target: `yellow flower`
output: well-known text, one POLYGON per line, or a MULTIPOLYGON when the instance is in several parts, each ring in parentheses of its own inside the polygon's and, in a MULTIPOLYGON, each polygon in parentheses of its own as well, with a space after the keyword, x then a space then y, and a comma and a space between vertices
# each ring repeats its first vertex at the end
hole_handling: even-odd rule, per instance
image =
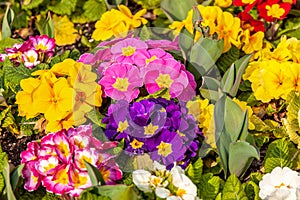
POLYGON ((68 58, 69 59, 66 59, 62 62, 54 64, 52 68, 49 70, 52 72, 56 75, 58 76, 62 76, 69 75, 70 70, 73 68, 76 62, 72 59, 68 58))
POLYGON ((53 87, 46 82, 42 82, 39 86, 35 91, 33 95, 33 99, 37 103, 35 104, 37 109, 40 113, 44 113, 46 119, 49 121, 61 120, 65 117, 66 113, 70 112, 72 108, 72 100, 73 90, 69 85, 66 79, 65 78, 61 78, 56 82, 54 83, 53 87))
POLYGON ((26 116, 26 119, 32 118, 38 115, 39 113, 34 104, 33 97, 32 99, 32 94, 36 88, 40 85, 40 80, 33 78, 27 78, 29 79, 25 79, 21 80, 20 85, 23 90, 23 91, 18 92, 16 96, 16 104, 18 104, 19 114, 21 116, 26 116))
POLYGON ((251 107, 247 105, 247 102, 245 102, 241 101, 236 98, 234 98, 233 101, 238 104, 243 111, 244 112, 245 112, 247 108, 248 112, 248 128, 249 130, 253 130, 255 129, 255 125, 252 123, 250 119, 253 114, 253 111, 251 107))
POLYGON ((198 8, 203 19, 203 21, 201 24, 205 27, 209 27, 209 31, 210 35, 213 35, 216 31, 216 27, 219 22, 218 21, 222 18, 222 14, 223 12, 220 7, 216 6, 206 6, 198 5, 198 8))
POLYGON ((289 74, 291 79, 292 85, 292 89, 295 91, 300 92, 300 64, 298 63, 292 63, 289 68, 290 71, 286 74, 289 74))
POLYGON ((147 23, 148 22, 145 18, 141 17, 146 14, 147 10, 145 9, 143 9, 139 11, 134 15, 133 16, 129 8, 123 5, 119 5, 118 8, 122 14, 124 14, 125 19, 124 21, 130 28, 136 28, 142 25, 140 24, 144 24, 143 25, 147 23))
POLYGON ((113 9, 110 11, 105 12, 102 16, 100 20, 96 22, 95 26, 95 30, 92 35, 92 38, 98 41, 101 40, 106 40, 112 37, 113 36, 117 37, 121 35, 123 35, 127 33, 129 27, 126 27, 126 24, 123 22, 127 20, 126 19, 124 15, 120 11, 113 9))
POLYGON ((232 0, 215 0, 215 5, 221 7, 226 8, 230 6, 231 6, 232 2, 232 0))
POLYGON ((250 31, 248 29, 246 30, 245 30, 243 34, 244 35, 243 39, 244 38, 242 42, 244 43, 244 45, 242 49, 246 54, 249 54, 255 51, 257 51, 261 49, 263 45, 264 33, 260 31, 255 33, 256 34, 250 35, 250 31))
POLYGON ((67 113, 65 117, 63 119, 59 120, 55 120, 51 121, 51 120, 47 122, 46 129, 47 132, 55 132, 64 129, 68 130, 68 129, 73 127, 75 123, 74 124, 73 114, 71 113, 67 113))
POLYGON ((289 48, 289 42, 287 40, 286 36, 282 36, 284 37, 281 37, 280 43, 278 44, 276 49, 272 52, 270 52, 268 56, 269 56, 268 59, 276 60, 281 61, 287 61, 291 59, 292 58, 291 51, 290 53, 288 46, 289 48))
POLYGON ((75 43, 79 35, 78 36, 78 32, 74 27, 74 25, 69 19, 66 15, 62 17, 60 17, 55 15, 53 16, 54 30, 54 36, 56 44, 57 45, 62 46, 71 44, 75 43))
POLYGON ((175 21, 170 25, 169 26, 170 29, 175 29, 175 33, 176 35, 180 33, 182 29, 182 28, 186 28, 189 33, 193 34, 193 24, 192 22, 193 10, 190 10, 187 15, 186 19, 180 22, 181 21, 175 21))
POLYGON ((298 63, 300 63, 300 53, 299 55, 300 47, 300 41, 295 38, 290 38, 287 40, 288 44, 288 48, 292 56, 292 58, 293 62, 298 63))

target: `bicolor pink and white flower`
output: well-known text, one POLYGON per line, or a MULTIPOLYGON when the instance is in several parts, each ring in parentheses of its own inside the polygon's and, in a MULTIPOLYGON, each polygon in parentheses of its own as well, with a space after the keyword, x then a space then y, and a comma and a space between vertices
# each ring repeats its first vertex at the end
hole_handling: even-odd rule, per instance
POLYGON ((38 53, 34 50, 29 50, 27 51, 22 54, 22 58, 24 62, 24 65, 29 68, 32 68, 37 65, 40 64, 39 57, 38 53))
POLYGON ((36 50, 38 52, 48 53, 52 53, 54 52, 55 44, 55 39, 51 38, 50 38, 46 35, 42 35, 40 36, 30 36, 29 40, 31 43, 35 51, 36 50))

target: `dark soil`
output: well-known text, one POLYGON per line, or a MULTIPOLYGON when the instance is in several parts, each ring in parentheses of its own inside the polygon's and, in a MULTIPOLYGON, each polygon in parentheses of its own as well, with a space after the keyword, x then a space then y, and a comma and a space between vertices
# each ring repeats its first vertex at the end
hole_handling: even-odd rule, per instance
POLYGON ((43 137, 45 135, 43 134, 34 134, 30 136, 25 136, 21 138, 17 138, 16 136, 9 132, 5 130, 3 130, 3 131, 0 135, 0 142, 2 149, 2 151, 7 153, 9 161, 9 163, 15 165, 13 166, 17 166, 21 164, 21 162, 20 153, 25 150, 26 150, 27 146, 27 142, 28 143, 31 141, 39 139, 43 137))

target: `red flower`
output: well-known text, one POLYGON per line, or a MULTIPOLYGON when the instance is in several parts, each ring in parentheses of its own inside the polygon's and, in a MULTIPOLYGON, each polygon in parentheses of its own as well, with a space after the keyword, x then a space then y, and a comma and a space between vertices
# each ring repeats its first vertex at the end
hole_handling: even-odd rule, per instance
POLYGON ((245 6, 245 8, 244 12, 248 12, 249 11, 260 1, 262 0, 234 0, 233 3, 233 5, 238 6, 245 6))
POLYGON ((253 34, 260 31, 264 32, 265 30, 264 23, 262 21, 256 20, 249 14, 246 12, 242 12, 238 14, 238 16, 241 20, 243 30, 244 29, 249 29, 251 33, 252 34, 253 34))
POLYGON ((267 1, 257 6, 259 14, 263 18, 267 21, 272 22, 277 19, 282 19, 286 17, 286 16, 289 12, 291 8, 291 4, 289 3, 285 3, 281 2, 278 0, 267 0, 267 1))

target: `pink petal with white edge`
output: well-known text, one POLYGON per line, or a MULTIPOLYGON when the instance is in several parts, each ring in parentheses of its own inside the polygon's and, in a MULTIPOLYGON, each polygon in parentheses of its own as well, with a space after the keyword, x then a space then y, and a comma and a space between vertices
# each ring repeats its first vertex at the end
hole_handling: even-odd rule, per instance
POLYGON ((26 163, 22 171, 22 175, 25 181, 24 188, 29 191, 33 191, 37 189, 40 185, 42 176, 36 171, 35 166, 36 161, 29 161, 31 162, 26 163))
POLYGON ((70 145, 69 140, 66 136, 64 132, 61 131, 54 134, 56 135, 53 136, 53 140, 55 144, 55 149, 58 156, 62 161, 62 162, 67 163, 71 160, 73 152, 73 147, 74 146, 70 145))
POLYGON ((57 157, 55 156, 46 156, 39 158, 39 159, 35 164, 35 166, 37 170, 41 175, 45 176, 49 175, 53 175, 54 174, 56 170, 55 168, 59 166, 59 161, 57 157))
POLYGON ((27 149, 25 151, 21 152, 20 156, 22 160, 21 159, 21 163, 25 163, 30 161, 38 159, 37 158, 37 152, 40 148, 39 144, 35 141, 31 142, 27 144, 27 149))
POLYGON ((94 149, 79 149, 74 151, 75 156, 74 157, 75 165, 78 169, 82 171, 86 171, 87 170, 85 166, 85 162, 84 161, 88 162, 93 165, 96 166, 97 156, 94 152, 94 149))
POLYGON ((70 191, 69 194, 74 197, 76 197, 80 196, 80 193, 85 189, 92 186, 92 184, 89 176, 87 172, 82 172, 73 167, 69 172, 69 176, 71 185, 73 186, 73 190, 70 191))

